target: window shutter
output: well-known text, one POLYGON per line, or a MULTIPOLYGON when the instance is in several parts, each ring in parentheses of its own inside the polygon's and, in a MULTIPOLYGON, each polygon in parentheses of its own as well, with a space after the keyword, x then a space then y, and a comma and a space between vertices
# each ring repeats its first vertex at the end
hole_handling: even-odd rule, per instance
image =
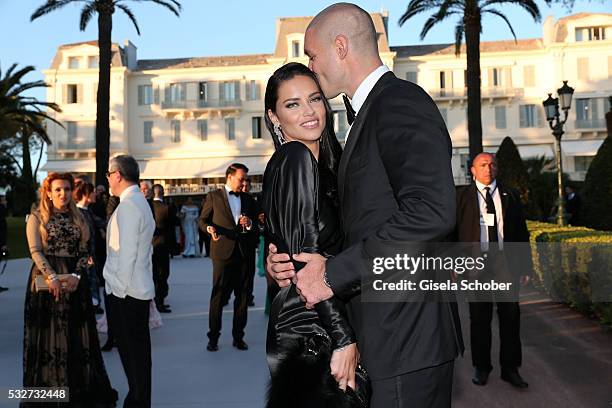
POLYGON ((83 85, 81 84, 77 84, 77 98, 76 103, 80 103, 79 104, 83 103, 83 85))
POLYGON ((160 102, 160 90, 158 85, 156 85, 154 91, 154 102, 155 104, 159 104, 160 102))
POLYGON ((170 84, 166 84, 164 90, 164 101, 167 103, 171 101, 171 88, 170 84))
POLYGON ((225 100, 225 82, 219 82, 219 98, 221 101, 225 100))
MULTIPOLYGON (((255 100, 260 100, 261 98, 261 84, 258 82, 256 82, 255 85, 255 100)), ((612 58, 611 61, 612 63, 612 58)))
POLYGON ((139 85, 138 88, 138 105, 143 105, 144 103, 144 87, 141 85, 139 85))
POLYGON ((497 129, 505 129, 506 127, 506 110, 505 106, 496 106, 495 109, 495 124, 497 129))
POLYGON ((235 94, 233 100, 235 100, 237 101, 241 99, 241 92, 240 90, 241 86, 241 82, 239 81, 234 81, 234 86, 235 94))
POLYGON ((519 125, 521 128, 525 128, 526 126, 526 105, 520 105, 519 108, 519 125))
POLYGON ((254 98, 252 94, 253 89, 253 85, 254 81, 248 81, 245 85, 245 98, 247 101, 254 100, 254 98))
POLYGON ((179 86, 180 92, 180 96, 179 100, 181 101, 185 101, 186 100, 187 88, 187 83, 181 83, 179 86))

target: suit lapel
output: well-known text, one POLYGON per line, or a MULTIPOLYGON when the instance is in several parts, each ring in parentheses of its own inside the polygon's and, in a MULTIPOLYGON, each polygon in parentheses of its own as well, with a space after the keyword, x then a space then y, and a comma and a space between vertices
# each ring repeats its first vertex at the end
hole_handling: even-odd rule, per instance
POLYGON ((505 220, 506 213, 508 205, 509 196, 507 191, 503 186, 498 183, 498 187, 500 195, 500 200, 502 204, 502 219, 505 220))
POLYGON ((478 199, 478 195, 479 193, 477 189, 476 185, 473 181, 468 188, 468 199, 470 215, 470 220, 474 220, 470 224, 474 229, 474 235, 477 239, 475 240, 480 241, 480 209, 478 199))
POLYGON ((342 203, 345 191, 345 178, 348 164, 351 155, 362 132, 363 127, 366 122, 368 114, 373 102, 382 91, 388 86, 391 79, 396 78, 392 72, 387 72, 379 79, 368 95, 363 105, 358 113, 349 133, 347 141, 339 164, 338 179, 341 201, 342 203))

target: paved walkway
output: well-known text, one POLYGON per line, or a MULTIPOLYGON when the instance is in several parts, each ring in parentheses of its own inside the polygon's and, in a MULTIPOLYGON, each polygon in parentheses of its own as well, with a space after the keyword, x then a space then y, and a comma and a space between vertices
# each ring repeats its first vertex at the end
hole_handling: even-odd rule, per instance
MULTIPOLYGON (((262 309, 266 283, 263 278, 256 278, 256 307, 250 308, 246 339, 251 349, 242 353, 231 346, 231 313, 226 309, 219 353, 205 352, 205 339, 212 267, 208 258, 194 259, 176 259, 172 261, 171 286, 168 301, 172 306, 173 314, 163 315, 165 325, 152 331, 153 359, 153 407, 182 408, 262 408, 264 403, 268 373, 265 358, 265 331, 267 320, 262 309)), ((518 391, 499 379, 499 368, 495 368, 486 387, 476 387, 470 383, 471 373, 469 347, 464 358, 456 363, 454 398, 454 407, 572 407, 612 407, 612 333, 603 332, 597 325, 560 305, 548 302, 535 292, 525 293, 522 308, 523 367, 521 372, 530 385, 528 390, 518 391)), ((17 388, 21 384, 23 304, 29 259, 10 261, 5 274, 0 277, 0 285, 10 287, 9 291, 0 294, 0 391, 5 394, 7 388, 17 388)), ((117 352, 103 353, 111 381, 123 400, 128 389, 117 352)), ((0 407, 17 407, 4 396, 0 395, 0 407)), ((467 307, 461 307, 465 334, 469 320, 465 314, 467 307)), ((495 342, 494 353, 499 349, 495 342)))

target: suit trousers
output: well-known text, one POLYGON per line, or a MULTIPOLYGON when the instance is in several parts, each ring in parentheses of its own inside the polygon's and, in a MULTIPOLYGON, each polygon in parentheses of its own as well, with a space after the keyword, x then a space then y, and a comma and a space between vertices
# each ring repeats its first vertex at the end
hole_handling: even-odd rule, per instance
POLYGON ((170 271, 170 252, 168 247, 164 244, 154 246, 153 251, 153 257, 152 261, 153 267, 153 277, 155 288, 155 303, 160 306, 164 304, 164 299, 168 296, 169 288, 168 282, 170 271))
POLYGON ((454 359, 437 366, 431 367, 393 377, 380 380, 372 381, 372 396, 370 404, 370 408, 447 408, 451 406, 451 400, 453 379, 454 359))
POLYGON ((213 284, 210 301, 209 320, 209 329, 208 336, 211 342, 217 342, 221 332, 223 303, 229 298, 232 291, 234 292, 234 309, 232 335, 235 340, 242 340, 244 336, 244 332, 247 322, 248 289, 247 266, 247 261, 243 256, 238 244, 236 244, 232 256, 227 260, 217 260, 213 259, 213 284))
POLYGON ((120 358, 128 381, 129 391, 124 401, 123 408, 149 408, 151 404, 151 371, 152 367, 151 354, 151 345, 149 327, 149 307, 150 301, 137 299, 127 296, 123 299, 110 294, 109 298, 113 318, 109 321, 113 328, 114 335, 117 341, 120 358))
MULTIPOLYGON (((493 310, 493 302, 469 302, 470 322, 470 329, 472 362, 473 366, 485 371, 492 371, 491 356, 491 345, 492 333, 491 326, 493 310)), ((499 325, 500 351, 500 364, 503 369, 513 369, 517 368, 521 365, 522 359, 520 335, 520 311, 518 302, 496 302, 499 325)))

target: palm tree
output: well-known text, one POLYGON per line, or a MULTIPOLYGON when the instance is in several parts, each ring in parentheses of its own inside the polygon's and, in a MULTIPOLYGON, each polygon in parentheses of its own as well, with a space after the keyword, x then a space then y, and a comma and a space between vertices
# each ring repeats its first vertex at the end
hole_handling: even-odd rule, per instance
POLYGON ((482 151, 481 95, 480 54, 480 35, 482 31, 482 16, 489 14, 500 18, 507 24, 516 42, 516 34, 506 15, 493 7, 500 5, 517 5, 526 10, 537 23, 541 20, 539 9, 534 0, 411 0, 407 7, 406 12, 399 18, 399 25, 401 26, 412 17, 418 14, 433 10, 434 12, 426 21, 420 34, 420 39, 423 40, 429 31, 437 24, 452 16, 460 16, 459 20, 455 26, 455 55, 460 56, 461 42, 465 36, 467 67, 467 110, 470 158, 472 159, 482 151))
MULTIPOLYGON (((128 0, 48 0, 45 4, 39 7, 31 16, 31 21, 43 16, 72 3, 84 3, 80 17, 80 30, 84 31, 93 16, 97 13, 98 21, 99 71, 97 101, 96 124, 96 184, 106 185, 107 181, 105 176, 108 166, 110 151, 110 129, 109 125, 110 103, 110 78, 112 53, 111 49, 112 17, 117 8, 124 12, 132 22, 139 36, 140 30, 133 12, 124 3, 128 0)), ((131 0, 137 2, 151 2, 166 8, 178 17, 182 6, 177 0, 131 0)))
POLYGON ((2 70, 0 66, 0 139, 11 137, 26 128, 39 135, 43 141, 50 144, 51 142, 43 125, 43 120, 49 120, 58 124, 63 127, 61 123, 56 120, 47 113, 46 108, 60 113, 62 111, 56 103, 41 101, 34 97, 25 95, 26 92, 37 88, 44 88, 49 86, 45 82, 41 80, 30 82, 23 82, 24 77, 30 72, 36 69, 32 66, 27 66, 16 71, 18 64, 12 64, 2 77, 2 70))

